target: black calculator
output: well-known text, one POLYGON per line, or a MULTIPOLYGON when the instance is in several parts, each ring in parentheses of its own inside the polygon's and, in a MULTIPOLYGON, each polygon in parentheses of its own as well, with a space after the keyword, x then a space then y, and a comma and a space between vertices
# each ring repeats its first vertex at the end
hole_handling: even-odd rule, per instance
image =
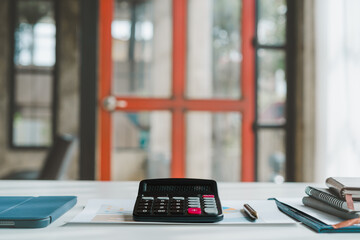
POLYGON ((223 215, 221 203, 218 194, 216 181, 212 180, 181 178, 167 178, 165 179, 152 179, 142 180, 139 185, 139 190, 133 212, 133 220, 138 221, 167 222, 217 222, 223 220, 223 215))

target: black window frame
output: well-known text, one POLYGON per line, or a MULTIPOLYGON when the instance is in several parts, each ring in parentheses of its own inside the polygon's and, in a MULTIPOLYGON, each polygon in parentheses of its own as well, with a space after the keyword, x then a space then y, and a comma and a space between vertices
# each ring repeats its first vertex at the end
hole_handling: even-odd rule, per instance
POLYGON ((35 0, 40 2, 43 1, 52 1, 54 9, 55 33, 55 62, 53 67, 52 78, 53 83, 52 86, 51 122, 52 123, 51 130, 51 142, 48 146, 30 145, 18 145, 14 144, 14 140, 13 136, 14 130, 13 122, 14 124, 15 104, 16 90, 15 65, 14 61, 15 51, 15 33, 17 20, 18 16, 17 7, 19 0, 13 0, 9 2, 9 45, 10 49, 9 58, 9 74, 8 78, 9 94, 9 100, 8 125, 8 138, 9 148, 15 150, 45 150, 49 149, 54 141, 56 134, 57 125, 58 93, 58 55, 59 38, 59 13, 58 0, 35 0))
POLYGON ((260 0, 256 0, 255 15, 255 34, 253 43, 255 54, 255 120, 254 125, 255 147, 255 177, 258 182, 258 154, 259 149, 258 142, 258 135, 260 130, 268 129, 273 130, 283 130, 285 134, 284 140, 285 148, 285 181, 291 181, 292 182, 296 180, 295 176, 296 172, 295 157, 296 109, 296 48, 297 44, 296 37, 296 1, 286 0, 287 11, 286 14, 285 42, 282 44, 260 44, 257 36, 259 17, 259 5, 260 0), (285 122, 281 124, 261 124, 258 120, 258 95, 259 66, 258 51, 261 49, 280 50, 285 52, 285 69, 286 89, 285 116, 285 122))

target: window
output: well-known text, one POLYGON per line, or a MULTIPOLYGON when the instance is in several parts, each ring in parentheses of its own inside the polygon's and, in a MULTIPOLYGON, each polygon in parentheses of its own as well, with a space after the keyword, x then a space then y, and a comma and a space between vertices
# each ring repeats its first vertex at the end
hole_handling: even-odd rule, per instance
POLYGON ((256 67, 257 72, 256 81, 256 128, 257 154, 257 181, 268 181, 280 183, 285 180, 286 148, 285 142, 286 132, 286 114, 285 110, 286 106, 287 85, 286 76, 286 21, 287 5, 285 0, 257 0, 257 10, 256 67))
POLYGON ((11 69, 10 83, 11 88, 10 111, 10 142, 13 147, 47 147, 51 145, 53 136, 54 126, 54 89, 55 83, 54 74, 56 62, 56 26, 54 12, 54 2, 49 0, 18 0, 12 2, 11 10, 13 14, 11 14, 13 25, 13 33, 12 38, 13 48, 11 60, 12 64, 11 69))

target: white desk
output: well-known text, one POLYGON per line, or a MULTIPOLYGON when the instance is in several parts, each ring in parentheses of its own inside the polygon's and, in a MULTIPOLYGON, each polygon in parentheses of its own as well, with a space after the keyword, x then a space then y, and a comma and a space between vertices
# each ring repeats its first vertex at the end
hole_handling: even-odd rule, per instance
MULTIPOLYGON (((360 234, 318 234, 311 230, 300 224, 283 226, 276 225, 256 226, 222 225, 185 225, 128 225, 86 224, 78 225, 66 223, 82 210, 88 199, 99 198, 136 198, 138 187, 138 182, 100 182, 78 181, 65 182, 47 181, 0 181, 0 195, 4 196, 9 195, 74 195, 78 196, 78 204, 72 209, 56 221, 46 228, 40 229, 0 229, 0 239, 12 240, 13 239, 44 239, 48 240, 55 239, 75 240, 90 239, 142 239, 146 240, 159 239, 184 239, 188 240, 207 239, 225 240, 236 239, 284 239, 289 240, 302 239, 359 239, 360 234)), ((267 183, 218 183, 220 199, 224 200, 237 199, 265 199, 269 197, 302 197, 304 194, 304 188, 309 184, 297 183, 290 183, 279 185, 267 183)))

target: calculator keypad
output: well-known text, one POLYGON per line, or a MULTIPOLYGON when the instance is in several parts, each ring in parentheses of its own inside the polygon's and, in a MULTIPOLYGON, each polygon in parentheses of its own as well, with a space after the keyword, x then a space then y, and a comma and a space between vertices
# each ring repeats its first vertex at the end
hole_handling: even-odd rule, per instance
POLYGON ((152 215, 150 214, 159 215, 178 215, 217 215, 218 211, 216 201, 214 195, 204 195, 200 197, 195 196, 189 197, 176 196, 172 197, 162 196, 155 197, 149 196, 142 196, 139 200, 137 207, 136 213, 140 215, 152 215))

